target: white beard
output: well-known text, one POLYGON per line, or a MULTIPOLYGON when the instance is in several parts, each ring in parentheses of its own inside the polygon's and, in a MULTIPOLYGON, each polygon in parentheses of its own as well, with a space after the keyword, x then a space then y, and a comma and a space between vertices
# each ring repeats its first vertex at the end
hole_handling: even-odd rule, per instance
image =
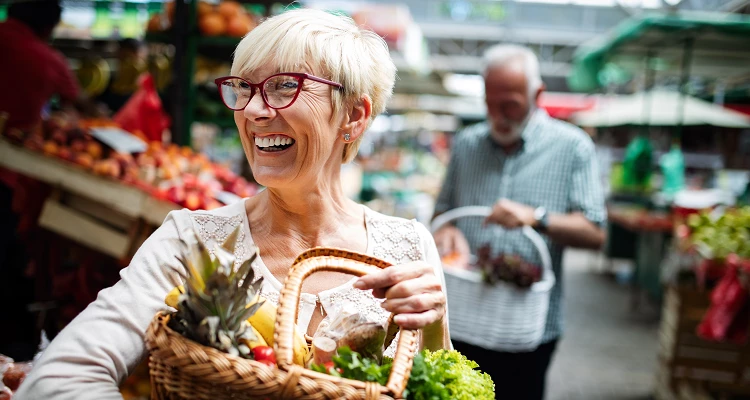
POLYGON ((498 133, 491 124, 490 128, 490 134, 493 141, 504 147, 512 145, 519 141, 523 132, 528 125, 529 122, 537 107, 531 107, 529 111, 522 121, 518 123, 510 123, 511 131, 508 133, 498 133))

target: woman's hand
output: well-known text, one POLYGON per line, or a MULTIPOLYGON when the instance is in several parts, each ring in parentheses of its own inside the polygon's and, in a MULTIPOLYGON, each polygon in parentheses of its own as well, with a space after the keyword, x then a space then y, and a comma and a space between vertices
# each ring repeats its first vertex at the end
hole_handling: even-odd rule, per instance
POLYGON ((395 314, 393 321, 403 329, 421 329, 438 323, 442 325, 445 313, 446 297, 439 279, 435 274, 432 266, 422 261, 418 261, 389 267, 377 272, 366 275, 362 277, 353 284, 355 288, 365 290, 372 289, 374 297, 386 299, 382 304, 383 308, 395 314))

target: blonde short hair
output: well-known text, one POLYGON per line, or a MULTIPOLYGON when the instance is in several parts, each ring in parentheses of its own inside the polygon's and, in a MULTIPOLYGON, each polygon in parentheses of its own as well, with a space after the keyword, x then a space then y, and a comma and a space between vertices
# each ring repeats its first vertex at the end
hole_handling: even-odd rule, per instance
MULTIPOLYGON (((368 128, 375 117, 384 111, 393 89, 396 69, 384 40, 372 31, 358 27, 351 18, 314 9, 295 9, 267 19, 245 36, 236 48, 231 74, 237 76, 243 76, 269 62, 276 64, 282 72, 295 72, 306 66, 319 69, 321 77, 340 83, 344 86, 343 92, 334 90, 332 96, 334 116, 364 96, 371 98, 372 114, 367 124, 368 128)), ((362 139, 361 135, 356 141, 346 144, 342 158, 343 164, 352 161, 356 155, 362 139)))

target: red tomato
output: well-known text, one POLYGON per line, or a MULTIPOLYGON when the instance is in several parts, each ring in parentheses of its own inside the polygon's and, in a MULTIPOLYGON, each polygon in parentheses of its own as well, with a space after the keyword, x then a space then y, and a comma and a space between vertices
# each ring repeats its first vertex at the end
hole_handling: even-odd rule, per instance
POLYGON ((255 360, 269 367, 274 368, 276 367, 276 365, 273 361, 269 360, 255 360))
POLYGON ((274 364, 276 364, 275 354, 272 348, 268 346, 255 346, 252 350, 255 360, 260 361, 264 361, 264 360, 272 362, 274 364))
POLYGON ((334 371, 338 373, 340 375, 344 371, 340 368, 336 368, 334 362, 332 361, 328 361, 323 364, 323 365, 328 373, 329 374, 334 375, 333 373, 334 371))

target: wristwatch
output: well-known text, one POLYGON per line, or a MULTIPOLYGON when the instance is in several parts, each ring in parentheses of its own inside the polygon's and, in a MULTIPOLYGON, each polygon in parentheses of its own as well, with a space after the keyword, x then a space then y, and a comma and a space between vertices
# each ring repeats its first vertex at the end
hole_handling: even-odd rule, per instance
POLYGON ((540 232, 546 232, 549 226, 549 221, 548 214, 547 210, 543 207, 537 207, 534 211, 535 229, 540 232))

